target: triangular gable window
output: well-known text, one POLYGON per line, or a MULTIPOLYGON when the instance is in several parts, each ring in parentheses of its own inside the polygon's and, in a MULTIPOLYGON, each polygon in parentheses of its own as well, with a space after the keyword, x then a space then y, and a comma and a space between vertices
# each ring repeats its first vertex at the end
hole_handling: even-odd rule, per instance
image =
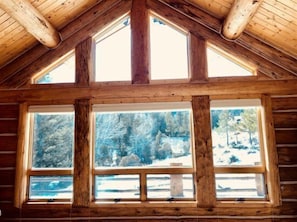
POLYGON ((255 72, 249 67, 242 62, 240 61, 236 61, 222 51, 214 47, 208 45, 207 50, 208 72, 208 77, 226 77, 231 76, 229 77, 240 76, 252 76, 255 72))
POLYGON ((151 58, 151 80, 166 79, 188 79, 188 67, 187 44, 187 35, 182 31, 172 27, 164 22, 158 18, 151 16, 150 21, 150 36, 151 58))
POLYGON ((60 83, 74 83, 75 81, 75 56, 73 52, 69 57, 69 55, 60 62, 53 68, 52 68, 45 74, 36 78, 34 81, 37 84, 41 84, 60 83))
POLYGON ((125 18, 112 27, 106 32, 100 33, 99 34, 96 41, 96 75, 95 79, 99 82, 114 81, 131 81, 131 41, 130 22, 130 18, 125 18))

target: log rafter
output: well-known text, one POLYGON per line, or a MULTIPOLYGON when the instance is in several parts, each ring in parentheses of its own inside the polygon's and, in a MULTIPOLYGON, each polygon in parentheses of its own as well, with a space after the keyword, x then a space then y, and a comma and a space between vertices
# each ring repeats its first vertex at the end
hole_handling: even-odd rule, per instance
POLYGON ((21 25, 41 43, 49 48, 54 48, 58 46, 61 41, 60 35, 56 29, 53 26, 36 8, 32 6, 28 0, 0 0, 0 7, 9 15, 13 18, 21 25))
POLYGON ((226 38, 232 40, 237 39, 243 32, 257 10, 260 6, 263 1, 264 0, 235 0, 224 22, 222 29, 222 35, 226 38))

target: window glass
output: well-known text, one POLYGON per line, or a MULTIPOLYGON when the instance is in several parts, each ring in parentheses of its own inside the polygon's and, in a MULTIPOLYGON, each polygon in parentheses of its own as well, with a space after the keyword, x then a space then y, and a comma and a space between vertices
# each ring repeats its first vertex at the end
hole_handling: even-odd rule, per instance
POLYGON ((215 166, 225 165, 257 165, 261 163, 261 159, 260 144, 258 122, 259 124, 258 115, 258 107, 241 107, 243 108, 211 109, 212 125, 212 139, 214 162, 215 166))
POLYGON ((60 83, 71 83, 75 82, 75 56, 73 53, 73 55, 69 57, 61 63, 59 65, 37 79, 36 80, 35 82, 38 84, 60 83))
POLYGON ((239 63, 226 55, 224 55, 222 51, 219 51, 212 47, 207 47, 207 54, 208 72, 208 76, 211 77, 215 77, 236 76, 252 76, 253 74, 253 70, 252 70, 246 66, 243 65, 243 63, 239 63))
POLYGON ((191 141, 190 110, 169 110, 151 111, 114 112, 95 112, 96 121, 95 136, 95 167, 147 167, 168 166, 173 162, 181 163, 185 166, 192 166, 191 141))
POLYGON ((139 199, 140 197, 140 192, 139 175, 135 175, 131 174, 129 175, 104 175, 96 176, 95 179, 95 198, 98 199, 112 199, 115 201, 119 201, 122 199, 139 199))
POLYGON ((28 190, 28 199, 31 200, 46 199, 54 201, 54 199, 72 199, 73 179, 72 175, 73 161, 74 131, 74 116, 73 107, 57 106, 33 106, 28 108, 31 117, 30 126, 30 151, 28 178, 29 189, 28 190))
POLYGON ((74 130, 74 117, 73 113, 34 113, 33 120, 33 131, 32 168, 68 168, 72 167, 73 163, 73 152, 74 130))
POLYGON ((183 199, 187 198, 192 199, 194 198, 193 179, 193 176, 190 174, 170 174, 172 175, 164 174, 148 174, 147 177, 147 192, 148 198, 155 199, 165 198, 166 199, 170 201, 172 201, 176 199, 183 199))
POLYGON ((150 36, 151 58, 151 79, 155 80, 162 79, 188 79, 188 67, 187 44, 187 35, 181 31, 177 29, 171 27, 161 20, 155 17, 150 17, 150 36))
POLYGON ((216 174, 215 179, 216 177, 216 194, 218 198, 238 198, 244 200, 244 198, 261 198, 261 199, 265 198, 266 192, 265 193, 264 179, 263 174, 241 173, 243 174, 216 174))
POLYGON ((212 101, 211 104, 212 135, 213 155, 214 168, 215 172, 216 192, 217 198, 233 198, 237 200, 254 199, 266 199, 265 180, 265 171, 262 141, 261 123, 260 100, 246 100, 212 101))
POLYGON ((30 179, 30 185, 29 196, 31 200, 38 199, 71 199, 72 197, 73 185, 73 181, 72 176, 31 176, 30 179))
POLYGON ((130 22, 129 18, 126 18, 105 32, 99 34, 96 43, 96 81, 102 82, 107 81, 131 81, 131 43, 130 22))

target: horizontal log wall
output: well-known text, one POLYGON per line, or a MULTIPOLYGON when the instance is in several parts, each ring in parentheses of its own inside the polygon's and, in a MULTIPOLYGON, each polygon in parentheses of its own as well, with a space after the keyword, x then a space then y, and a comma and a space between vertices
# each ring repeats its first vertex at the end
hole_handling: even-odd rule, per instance
POLYGON ((280 182, 281 186, 281 194, 283 202, 295 203, 297 209, 297 95, 286 97, 287 96, 275 97, 272 100, 272 105, 274 121, 275 132, 276 138, 276 146, 278 151, 279 159, 280 182))
POLYGON ((19 113, 18 104, 12 104, 0 103, 0 209, 6 207, 13 208, 14 192, 15 177, 16 161, 17 141, 18 119, 19 113))

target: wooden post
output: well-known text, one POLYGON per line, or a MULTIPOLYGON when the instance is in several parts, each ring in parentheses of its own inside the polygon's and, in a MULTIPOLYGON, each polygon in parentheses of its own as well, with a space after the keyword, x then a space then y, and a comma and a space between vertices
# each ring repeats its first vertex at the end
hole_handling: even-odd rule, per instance
POLYGON ((131 42, 132 40, 131 49, 131 61, 132 65, 131 69, 132 73, 132 83, 145 84, 149 83, 150 76, 150 71, 149 62, 150 58, 149 33, 149 16, 148 11, 146 7, 146 1, 142 0, 133 0, 132 4, 131 15, 131 42))
POLYGON ((278 157, 276 145, 274 126, 271 97, 267 95, 262 95, 262 105, 264 109, 263 116, 264 118, 262 119, 264 128, 264 139, 265 153, 266 159, 265 157, 266 162, 267 176, 268 183, 267 184, 268 193, 270 194, 269 198, 273 206, 278 206, 281 204, 280 183, 279 174, 278 161, 278 157))
POLYGON ((189 58, 190 62, 189 62, 191 81, 206 81, 208 77, 207 68, 207 57, 206 46, 207 48, 206 41, 202 38, 198 37, 192 33, 190 33, 189 40, 190 53, 189 58))
POLYGON ((212 150, 211 132, 210 109, 210 102, 208 96, 193 96, 192 99, 192 103, 194 126, 195 150, 196 163, 197 183, 197 194, 198 205, 202 207, 212 207, 216 204, 215 182, 213 161, 212 150))
POLYGON ((28 148, 26 145, 26 140, 28 132, 28 126, 27 128, 28 118, 28 108, 27 103, 21 103, 19 106, 19 113, 18 138, 17 149, 16 166, 15 185, 15 189, 14 206, 17 208, 21 208, 26 198, 27 176, 27 166, 28 148))
POLYGON ((75 137, 74 160, 74 166, 73 197, 73 207, 89 207, 90 202, 91 198, 91 187, 90 164, 91 159, 90 156, 90 120, 91 108, 90 101, 87 99, 75 100, 75 137))
POLYGON ((75 49, 76 61, 76 85, 79 86, 89 86, 91 81, 95 80, 94 66, 95 60, 94 62, 95 50, 94 41, 92 37, 89 37, 77 45, 75 49))

